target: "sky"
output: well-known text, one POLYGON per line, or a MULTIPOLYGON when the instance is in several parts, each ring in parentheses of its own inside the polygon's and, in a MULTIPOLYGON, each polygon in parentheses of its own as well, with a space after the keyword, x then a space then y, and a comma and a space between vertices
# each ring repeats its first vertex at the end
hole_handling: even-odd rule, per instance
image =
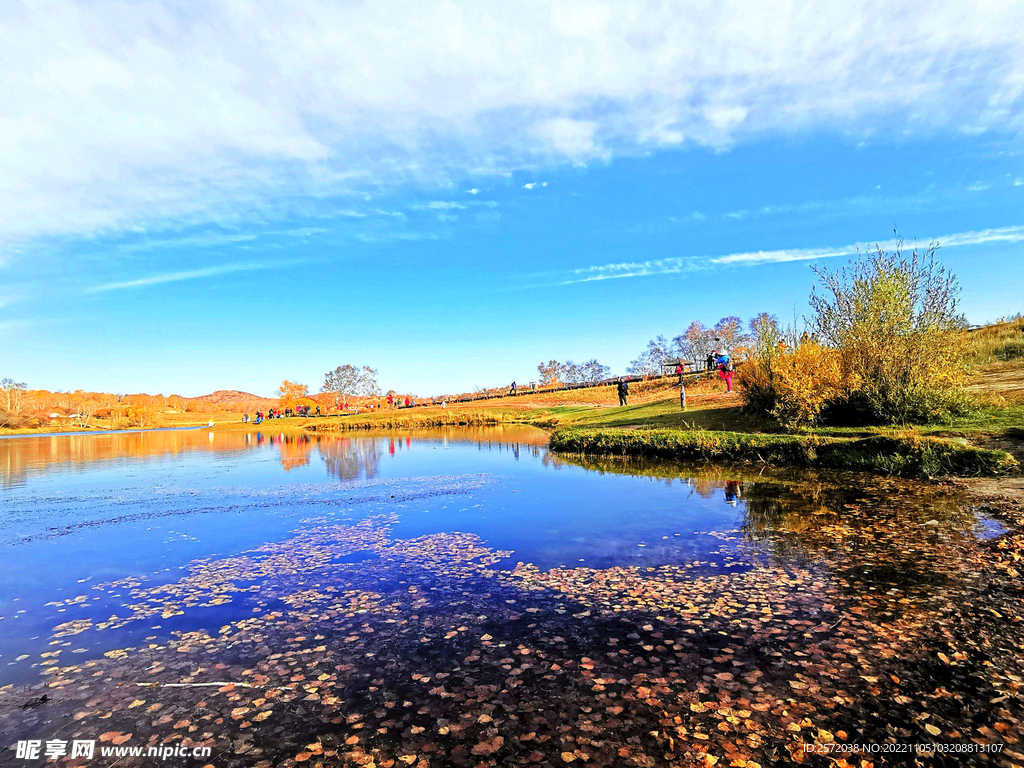
POLYGON ((895 231, 913 247, 939 243, 938 259, 959 277, 966 318, 978 324, 1024 311, 1024 8, 1020 2, 646 2, 639 0, 547 2, 210 2, 9 2, 0 6, 0 373, 37 388, 198 395, 229 387, 269 396, 284 377, 319 389, 325 371, 344 364, 375 367, 382 388, 431 396, 536 379, 539 361, 596 358, 619 374, 655 334, 677 335, 692 321, 771 312, 787 323, 805 321, 815 265, 836 270, 860 251, 892 246, 895 231))

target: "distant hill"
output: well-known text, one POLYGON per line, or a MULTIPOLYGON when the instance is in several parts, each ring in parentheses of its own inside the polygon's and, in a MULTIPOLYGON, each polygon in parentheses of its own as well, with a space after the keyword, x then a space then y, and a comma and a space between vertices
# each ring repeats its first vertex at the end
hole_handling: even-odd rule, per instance
POLYGON ((209 394, 191 399, 207 402, 221 407, 227 410, 263 408, 273 407, 277 403, 276 399, 263 397, 247 392, 236 390, 218 390, 209 394))

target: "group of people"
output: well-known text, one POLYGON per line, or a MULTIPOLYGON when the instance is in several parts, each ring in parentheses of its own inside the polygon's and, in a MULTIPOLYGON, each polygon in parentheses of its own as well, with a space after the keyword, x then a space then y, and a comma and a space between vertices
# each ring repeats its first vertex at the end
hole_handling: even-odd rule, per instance
POLYGON ((321 407, 316 404, 315 411, 311 405, 298 405, 293 409, 289 407, 283 410, 279 409, 271 408, 265 412, 256 410, 254 418, 250 419, 248 412, 244 413, 242 419, 242 423, 249 423, 260 424, 266 419, 284 418, 293 416, 304 417, 321 416, 321 407))
POLYGON ((319 405, 316 405, 315 412, 310 405, 297 405, 294 410, 290 408, 285 409, 284 414, 286 417, 295 416, 306 417, 317 416, 317 417, 321 416, 321 409, 319 405))
POLYGON ((406 407, 407 408, 412 406, 416 403, 407 395, 404 399, 404 406, 402 398, 389 393, 387 399, 388 407, 391 409, 406 407))
MULTIPOLYGON (((265 418, 281 418, 280 414, 275 415, 275 409, 270 409, 265 413, 262 411, 257 410, 253 419, 251 419, 252 423, 257 424, 261 424, 265 418)), ((243 423, 250 423, 250 418, 248 412, 245 412, 242 419, 243 423)))

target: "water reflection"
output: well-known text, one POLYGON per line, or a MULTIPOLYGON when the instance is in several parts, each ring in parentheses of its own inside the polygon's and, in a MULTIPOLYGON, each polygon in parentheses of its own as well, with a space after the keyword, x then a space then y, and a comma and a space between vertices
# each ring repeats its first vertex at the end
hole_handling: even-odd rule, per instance
POLYGON ((890 611, 909 594, 920 598, 948 579, 945 563, 966 542, 988 535, 986 520, 980 518, 962 493, 901 479, 821 471, 803 471, 703 465, 690 465, 614 457, 548 457, 549 463, 579 466, 601 474, 643 475, 670 485, 681 484, 704 499, 718 499, 742 513, 740 526, 724 539, 748 553, 752 561, 826 565, 842 586, 854 593, 890 591, 894 601, 884 607, 890 611))
POLYGON ((535 428, 514 425, 470 428, 439 428, 387 434, 375 433, 320 433, 313 435, 299 431, 212 431, 200 429, 93 434, 76 434, 0 439, 0 487, 11 488, 25 485, 32 478, 56 472, 77 471, 106 464, 124 464, 165 460, 191 453, 234 454, 259 449, 273 448, 279 452, 281 465, 286 471, 309 466, 314 452, 319 453, 330 475, 340 480, 371 479, 379 476, 379 463, 385 449, 391 455, 423 442, 436 442, 446 446, 450 442, 475 444, 480 451, 509 452, 518 460, 520 452, 537 458, 546 452, 547 434, 535 428))
POLYGON ((374 479, 379 475, 379 466, 382 456, 381 441, 360 439, 325 439, 317 437, 317 448, 323 460, 328 473, 339 480, 374 479))

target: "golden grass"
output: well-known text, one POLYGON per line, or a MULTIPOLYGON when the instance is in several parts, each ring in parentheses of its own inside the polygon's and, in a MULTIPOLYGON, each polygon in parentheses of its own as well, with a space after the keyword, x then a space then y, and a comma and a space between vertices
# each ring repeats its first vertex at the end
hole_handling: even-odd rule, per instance
POLYGON ((985 326, 969 332, 969 344, 967 352, 968 365, 975 367, 1024 359, 1024 316, 1019 315, 1004 322, 985 326))

